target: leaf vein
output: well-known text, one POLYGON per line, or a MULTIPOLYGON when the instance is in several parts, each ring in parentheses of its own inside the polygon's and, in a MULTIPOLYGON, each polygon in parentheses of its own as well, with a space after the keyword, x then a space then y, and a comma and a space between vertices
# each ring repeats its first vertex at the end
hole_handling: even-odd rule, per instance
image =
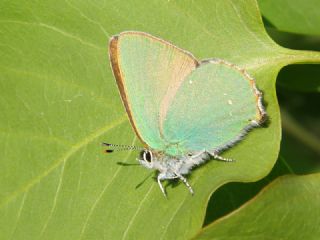
POLYGON ((124 240, 126 238, 129 231, 131 227, 139 212, 140 212, 144 202, 145 202, 152 190, 155 185, 156 184, 152 184, 148 191, 140 203, 136 211, 132 217, 123 235, 122 240, 124 240))
POLYGON ((23 207, 24 207, 25 200, 27 196, 27 193, 24 193, 21 203, 17 216, 17 220, 13 231, 11 235, 10 239, 14 239, 14 235, 16 231, 21 215, 23 207))
POLYGON ((16 20, 0 20, 1 23, 10 23, 27 25, 36 26, 42 27, 53 31, 58 33, 68 38, 70 38, 79 42, 84 45, 88 46, 95 49, 101 50, 105 50, 105 49, 94 44, 86 41, 79 37, 64 31, 54 26, 49 25, 45 23, 27 22, 20 21, 16 20))
POLYGON ((105 36, 109 38, 110 36, 110 35, 105 29, 100 22, 98 22, 90 18, 86 15, 78 8, 72 4, 67 0, 64 1, 73 9, 79 13, 79 15, 86 19, 89 22, 95 24, 99 27, 104 34, 105 36))
POLYGON ((31 188, 37 184, 44 178, 47 176, 54 170, 58 167, 65 161, 68 159, 79 150, 83 147, 90 143, 92 141, 113 128, 123 123, 127 120, 127 117, 125 113, 123 116, 113 122, 109 125, 103 127, 97 130, 90 135, 72 146, 69 151, 65 152, 62 156, 47 169, 42 173, 32 179, 26 184, 10 194, 5 200, 0 203, 0 209, 6 206, 7 205, 20 194, 26 192, 28 192, 31 188))
MULTIPOLYGON (((83 226, 80 232, 80 236, 79 239, 82 239, 83 236, 89 221, 96 207, 100 201, 105 192, 118 174, 122 168, 120 165, 114 174, 111 179, 105 186, 94 203, 93 204, 86 218, 83 226)), ((124 162, 126 162, 129 157, 131 153, 130 151, 125 158, 124 162)), ((137 138, 135 136, 134 138, 131 145, 134 145, 136 141, 137 138)))
POLYGON ((55 196, 54 197, 53 204, 48 217, 40 233, 39 239, 41 239, 41 238, 43 234, 47 228, 48 224, 50 221, 52 217, 55 210, 59 193, 61 188, 63 177, 65 167, 66 159, 63 162, 63 163, 62 167, 58 184, 55 196))

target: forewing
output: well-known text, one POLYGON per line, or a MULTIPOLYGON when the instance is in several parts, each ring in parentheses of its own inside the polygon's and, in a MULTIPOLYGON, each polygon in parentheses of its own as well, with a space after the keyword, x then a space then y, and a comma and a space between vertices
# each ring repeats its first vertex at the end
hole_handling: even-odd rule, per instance
POLYGON ((132 125, 136 133, 143 142, 152 148, 162 150, 164 143, 160 133, 160 123, 172 99, 183 80, 198 64, 197 60, 189 53, 184 51, 165 41, 154 37, 145 33, 137 32, 124 32, 119 35, 112 38, 110 42, 109 49, 113 72, 117 82, 123 102, 132 125))
POLYGON ((253 79, 243 70, 233 65, 221 60, 204 62, 186 78, 177 92, 166 114, 163 129, 163 134, 169 142, 177 144, 182 152, 189 152, 205 150, 210 151, 218 151, 223 149, 241 139, 247 130, 262 121, 264 113, 261 101, 261 94, 257 89, 253 79))

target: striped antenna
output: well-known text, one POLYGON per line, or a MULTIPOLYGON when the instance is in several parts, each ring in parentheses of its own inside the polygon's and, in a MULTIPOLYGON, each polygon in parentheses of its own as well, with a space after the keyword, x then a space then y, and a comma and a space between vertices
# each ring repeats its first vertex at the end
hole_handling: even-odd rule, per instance
POLYGON ((135 146, 127 145, 122 145, 107 143, 102 143, 102 145, 113 148, 114 149, 108 149, 104 151, 107 153, 111 153, 115 151, 125 151, 138 150, 142 150, 145 148, 135 146))

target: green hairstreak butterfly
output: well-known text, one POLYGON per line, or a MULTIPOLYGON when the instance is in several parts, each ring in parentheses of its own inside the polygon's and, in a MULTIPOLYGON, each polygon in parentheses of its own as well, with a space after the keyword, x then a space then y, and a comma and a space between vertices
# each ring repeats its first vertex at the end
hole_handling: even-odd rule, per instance
MULTIPOLYGON (((262 93, 257 89, 254 79, 243 69, 222 59, 212 59, 199 61, 190 53, 177 47, 166 41, 145 33, 144 32, 123 32, 111 38, 109 45, 109 51, 112 69, 127 113, 132 126, 136 134, 145 145, 140 154, 140 164, 148 168, 158 170, 159 174, 157 178, 161 191, 165 194, 161 181, 167 179, 181 179, 192 194, 192 189, 185 177, 192 168, 203 163, 210 158, 226 161, 233 161, 223 157, 219 154, 243 139, 250 129, 260 126, 266 117, 266 113, 262 103, 262 93)), ((110 147, 126 148, 125 145, 104 144, 110 147)), ((136 147, 127 146, 127 149, 140 149, 136 147)), ((105 150, 109 153, 114 150, 105 150)))

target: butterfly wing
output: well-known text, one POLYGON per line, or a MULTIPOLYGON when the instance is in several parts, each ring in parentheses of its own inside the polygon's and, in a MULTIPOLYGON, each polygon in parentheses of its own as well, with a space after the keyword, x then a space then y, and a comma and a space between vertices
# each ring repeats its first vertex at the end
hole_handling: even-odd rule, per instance
POLYGON ((157 149, 163 149, 164 143, 160 133, 160 123, 177 90, 180 86, 184 79, 198 64, 197 60, 189 53, 180 49, 165 41, 141 32, 124 32, 111 39, 109 46, 110 59, 114 75, 116 79, 121 96, 131 123, 136 133, 143 142, 152 148, 157 149))
POLYGON ((163 124, 163 134, 168 141, 174 144, 178 144, 179 152, 188 152, 205 150, 209 152, 217 152, 230 146, 241 139, 248 129, 261 122, 265 113, 261 101, 261 94, 257 89, 253 79, 244 71, 233 65, 221 60, 214 60, 204 62, 186 78, 177 92, 166 114, 163 124))

